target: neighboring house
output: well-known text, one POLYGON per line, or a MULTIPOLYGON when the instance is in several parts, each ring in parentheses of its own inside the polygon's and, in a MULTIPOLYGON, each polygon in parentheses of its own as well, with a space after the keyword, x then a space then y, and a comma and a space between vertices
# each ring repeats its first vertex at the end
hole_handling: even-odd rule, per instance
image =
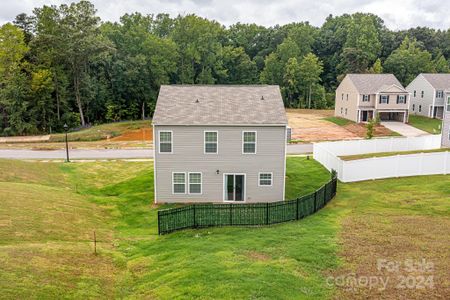
POLYGON ((444 116, 442 130, 442 146, 445 147, 450 147, 450 89, 446 91, 445 90, 444 112, 444 116))
POLYGON ((450 74, 428 74, 422 73, 417 76, 406 88, 411 95, 411 99, 409 108, 410 114, 419 115, 432 118, 436 118, 443 119, 445 97, 444 93, 446 90, 450 90, 450 74))
POLYGON ((378 114, 382 121, 398 121, 404 123, 408 121, 408 108, 409 94, 393 74, 347 74, 336 90, 335 107, 335 116, 345 118, 357 122, 367 122, 378 114))
POLYGON ((266 85, 163 85, 160 90, 153 119, 155 163, 154 169, 155 191, 155 202, 192 202, 241 203, 270 202, 284 200, 285 178, 285 161, 287 120, 279 87, 266 85))

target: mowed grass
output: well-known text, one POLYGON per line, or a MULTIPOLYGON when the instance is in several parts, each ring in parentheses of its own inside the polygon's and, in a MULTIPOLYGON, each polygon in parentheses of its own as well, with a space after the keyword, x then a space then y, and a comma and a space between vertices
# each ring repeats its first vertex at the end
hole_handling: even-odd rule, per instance
POLYGON ((340 156, 341 159, 346 161, 362 159, 369 158, 378 157, 382 157, 400 155, 416 154, 421 153, 428 153, 445 152, 449 152, 450 148, 437 148, 439 149, 419 150, 405 151, 389 152, 371 153, 354 155, 340 156))
POLYGON ((414 115, 410 115, 409 118, 408 124, 419 129, 432 134, 440 134, 441 132, 442 120, 430 118, 422 116, 414 115))
MULTIPOLYGON (((375 256, 413 255, 419 256, 426 252, 439 266, 437 273, 449 268, 447 252, 441 247, 448 242, 450 176, 437 176, 397 179, 340 185, 338 196, 319 212, 302 220, 266 227, 229 227, 186 230, 163 236, 157 236, 157 208, 153 204, 153 167, 151 162, 96 162, 67 164, 0 161, 0 274, 1 298, 140 298, 175 299, 179 298, 228 299, 324 299, 338 297, 349 298, 347 293, 327 284, 326 277, 357 269, 369 271, 375 256), (416 220, 425 228, 417 233, 414 227, 398 229, 398 224, 413 224, 416 220), (94 256, 92 236, 95 229, 98 240, 98 254, 94 256)), ((329 174, 317 162, 301 157, 292 157, 287 159, 286 198, 290 199, 313 191, 329 180, 329 174)), ((442 293, 442 288, 432 292, 442 293)), ((368 296, 363 290, 361 297, 368 296)))
MULTIPOLYGON (((102 124, 78 131, 68 133, 68 140, 71 141, 84 142, 104 140, 110 138, 118 136, 122 134, 127 131, 132 130, 149 127, 151 126, 151 121, 146 120, 144 121, 131 121, 111 123, 102 124)), ((50 138, 50 142, 61 142, 65 141, 65 133, 59 134, 52 134, 50 138)))
POLYGON ((346 125, 356 123, 352 121, 344 118, 339 117, 335 117, 333 116, 331 117, 324 118, 324 120, 328 121, 335 124, 339 126, 344 126, 346 125))

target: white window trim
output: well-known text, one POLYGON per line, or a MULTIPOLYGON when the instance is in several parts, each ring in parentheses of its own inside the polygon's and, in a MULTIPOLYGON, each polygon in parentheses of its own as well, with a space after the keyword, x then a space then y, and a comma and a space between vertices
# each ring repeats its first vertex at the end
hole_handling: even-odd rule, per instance
POLYGON ((388 95, 380 95, 379 105, 380 104, 388 104, 388 95), (385 99, 385 101, 382 100, 385 99))
POLYGON ((447 96, 446 109, 447 112, 450 112, 450 96, 447 96))
POLYGON ((242 154, 247 155, 252 155, 257 154, 257 131, 242 131, 242 154), (244 150, 244 133, 249 133, 247 132, 251 132, 255 133, 255 152, 253 153, 245 153, 244 150))
POLYGON ((399 100, 398 104, 406 104, 406 95, 399 95, 399 100), (401 97, 403 97, 403 100, 401 100, 401 97))
POLYGON ((450 129, 449 127, 448 136, 449 141, 450 139, 450 129))
POLYGON ((259 172, 258 175, 258 187, 272 187, 273 185, 273 172, 259 172), (271 179, 270 180, 271 184, 269 185, 261 185, 260 182, 260 175, 262 174, 269 174, 271 175, 271 179))
POLYGON ((363 97, 363 102, 370 102, 370 98, 368 94, 364 94, 363 97))
POLYGON ((246 173, 223 173, 223 202, 226 203, 243 203, 247 202, 247 196, 246 198, 247 192, 247 185, 246 183, 247 177, 246 173), (226 175, 243 175, 244 177, 244 190, 243 201, 229 200, 225 200, 226 198, 226 184, 225 186, 226 180, 225 181, 226 175))
MULTIPOLYGON (((188 172, 188 176, 186 182, 187 180, 187 193, 190 195, 202 195, 203 193, 203 173, 201 172, 188 172), (200 193, 191 193, 190 190, 190 174, 200 174, 200 193)), ((193 184, 197 184, 199 183, 195 183, 193 184)))
POLYGON ((204 131, 203 140, 204 141, 203 146, 204 154, 210 154, 214 155, 218 154, 218 150, 219 138, 218 131, 216 130, 206 130, 204 131), (215 132, 217 135, 216 148, 216 152, 206 152, 206 133, 209 132, 215 132))
MULTIPOLYGON (((186 172, 172 172, 172 194, 179 195, 187 194, 187 183, 186 185, 187 179, 186 172), (183 193, 181 193, 177 192, 177 194, 174 190, 174 184, 175 186, 174 179, 174 174, 184 174, 184 178, 185 192, 183 193)), ((180 184, 182 183, 177 183, 180 184)))
POLYGON ((171 130, 159 130, 158 133, 158 153, 161 154, 173 154, 174 146, 174 142, 173 131, 171 130), (161 138, 160 140, 161 133, 167 133, 167 132, 171 133, 171 152, 161 152, 161 138))

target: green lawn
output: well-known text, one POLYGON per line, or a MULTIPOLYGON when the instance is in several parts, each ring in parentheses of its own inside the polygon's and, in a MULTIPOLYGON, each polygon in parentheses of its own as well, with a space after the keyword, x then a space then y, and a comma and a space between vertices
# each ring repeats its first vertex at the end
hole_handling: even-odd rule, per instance
POLYGON ((442 120, 436 119, 420 116, 414 115, 410 115, 408 124, 419 129, 432 134, 440 134, 441 130, 442 122, 442 120))
POLYGON ((353 121, 344 118, 338 117, 326 117, 328 118, 324 118, 324 120, 328 121, 340 126, 343 126, 354 123, 353 121))
MULTIPOLYGON (((69 141, 94 141, 103 140, 109 137, 113 137, 118 136, 125 132, 129 130, 138 129, 151 126, 151 121, 129 121, 125 122, 108 123, 94 126, 89 128, 74 132, 69 132, 68 137, 69 141)), ((65 139, 65 134, 53 134, 50 138, 50 142, 63 142, 65 139)))
MULTIPOLYGON (((344 291, 326 284, 327 276, 353 270, 382 255, 392 256, 404 247, 415 256, 423 253, 435 259, 437 276, 450 268, 446 250, 449 243, 450 176, 416 177, 340 185, 337 197, 318 213, 302 220, 266 227, 228 227, 181 231, 162 236, 157 235, 156 207, 152 206, 153 190, 152 162, 93 162, 66 164, 11 161, 0 161, 0 280, 1 298, 148 298, 171 299, 181 298, 270 299, 326 299, 338 297, 348 298, 344 291), (421 229, 404 227, 400 234, 396 224, 412 224, 417 221, 421 229), (94 255, 92 239, 95 230, 98 241, 98 255, 94 255), (397 245, 397 239, 411 235, 411 247, 403 240, 397 245), (394 231, 396 239, 384 239, 394 231)), ((287 159, 286 197, 291 198, 313 191, 329 179, 329 174, 317 162, 298 157, 287 159)), ((439 292, 441 281, 436 279, 438 287, 434 293, 439 292)), ((406 298, 414 299, 414 295, 406 294, 406 298)))
POLYGON ((411 154, 424 153, 445 152, 450 151, 450 148, 437 148, 439 149, 422 150, 406 151, 390 152, 372 153, 364 154, 352 155, 344 156, 340 156, 341 159, 346 161, 362 159, 367 158, 378 157, 382 157, 398 155, 404 155, 411 154))

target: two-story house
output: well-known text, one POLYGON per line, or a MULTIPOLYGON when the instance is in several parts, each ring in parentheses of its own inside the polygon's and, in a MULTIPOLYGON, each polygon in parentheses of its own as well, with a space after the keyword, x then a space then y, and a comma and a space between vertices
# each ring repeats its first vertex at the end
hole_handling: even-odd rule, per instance
POLYGON ((410 114, 419 115, 428 117, 441 119, 443 118, 445 102, 445 91, 450 89, 450 74, 432 74, 422 73, 417 76, 406 88, 411 95, 411 99, 409 108, 410 114))
POLYGON ((347 74, 336 90, 335 105, 335 116, 345 118, 357 122, 366 122, 378 115, 382 121, 398 121, 404 123, 408 121, 408 108, 409 94, 393 74, 347 74))
POLYGON ((444 99, 445 97, 444 106, 444 113, 442 129, 442 146, 445 147, 449 147, 450 149, 450 89, 445 91, 444 92, 444 99))
POLYGON ((236 203, 270 202, 284 200, 286 135, 287 120, 279 87, 266 85, 163 85, 160 90, 153 119, 154 143, 154 162, 155 202, 236 203))

